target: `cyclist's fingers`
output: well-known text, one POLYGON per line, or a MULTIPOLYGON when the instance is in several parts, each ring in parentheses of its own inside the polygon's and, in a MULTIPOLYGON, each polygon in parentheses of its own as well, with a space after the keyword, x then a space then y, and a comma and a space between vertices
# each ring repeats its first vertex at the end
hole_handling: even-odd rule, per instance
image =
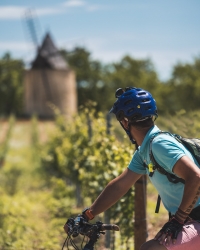
POLYGON ((65 232, 68 233, 69 229, 68 225, 66 224, 65 223, 64 227, 63 227, 65 232))
POLYGON ((170 243, 172 239, 171 240, 171 235, 168 235, 166 239, 165 245, 168 246, 170 243))
POLYGON ((155 237, 154 236, 154 240, 158 240, 162 234, 163 233, 159 231, 155 237))
POLYGON ((166 237, 167 239, 167 234, 163 233, 160 237, 159 240, 160 244, 164 244, 165 242, 166 237))
POLYGON ((176 243, 176 239, 172 239, 172 243, 175 244, 176 243))
POLYGON ((178 233, 179 232, 175 232, 174 235, 173 233, 171 238, 173 239, 171 239, 173 244, 175 244, 177 239, 178 233))

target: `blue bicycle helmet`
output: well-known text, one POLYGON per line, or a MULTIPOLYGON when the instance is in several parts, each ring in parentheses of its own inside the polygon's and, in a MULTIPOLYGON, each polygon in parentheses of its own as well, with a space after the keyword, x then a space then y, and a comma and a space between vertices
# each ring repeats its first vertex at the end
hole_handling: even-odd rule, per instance
POLYGON ((158 117, 156 103, 151 94, 147 91, 143 89, 134 87, 126 87, 124 91, 122 88, 117 89, 115 95, 117 99, 109 113, 113 113, 115 114, 117 119, 128 135, 130 139, 133 144, 136 144, 136 141, 133 139, 131 134, 129 130, 125 128, 121 122, 125 117, 129 122, 129 123, 134 122, 139 122, 147 119, 153 116, 158 117))
POLYGON ((144 120, 146 118, 153 116, 158 117, 156 103, 154 99, 150 93, 144 89, 132 87, 126 87, 125 91, 121 88, 120 88, 116 90, 115 97, 119 99, 117 99, 109 113, 113 113, 115 114, 118 121, 122 121, 124 119, 122 118, 126 118, 131 122, 135 122, 144 120))

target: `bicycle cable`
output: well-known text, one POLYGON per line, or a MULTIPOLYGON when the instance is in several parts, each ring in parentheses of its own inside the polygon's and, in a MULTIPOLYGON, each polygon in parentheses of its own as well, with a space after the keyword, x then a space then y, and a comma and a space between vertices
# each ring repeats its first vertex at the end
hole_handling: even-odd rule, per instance
POLYGON ((68 245, 68 238, 70 237, 67 236, 63 244, 62 249, 63 250, 64 250, 65 244, 67 243, 68 245))
POLYGON ((85 235, 84 235, 81 245, 81 250, 83 248, 84 238, 85 240, 85 235))

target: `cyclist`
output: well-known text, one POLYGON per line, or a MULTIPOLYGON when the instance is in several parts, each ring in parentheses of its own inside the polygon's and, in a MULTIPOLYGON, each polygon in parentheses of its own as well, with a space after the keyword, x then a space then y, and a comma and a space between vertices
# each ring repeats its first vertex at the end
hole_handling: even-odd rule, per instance
MULTIPOLYGON (((148 241, 141 246, 140 250, 169 250, 174 249, 179 250, 183 249, 200 250, 200 168, 196 160, 186 148, 174 138, 168 134, 160 133, 159 128, 154 124, 154 120, 158 117, 157 111, 156 102, 150 93, 144 89, 132 87, 128 87, 124 90, 120 89, 116 90, 116 100, 110 112, 115 114, 117 119, 128 135, 132 143, 136 145, 136 150, 129 165, 120 176, 109 182, 103 191, 90 207, 85 209, 82 214, 87 220, 91 220, 97 215, 105 211, 120 199, 142 175, 151 174, 150 179, 160 195, 163 203, 165 207, 171 215, 169 221, 165 223, 154 239, 148 241), (150 144, 154 158, 158 164, 168 172, 184 180, 184 185, 182 182, 174 183, 170 182, 166 176, 160 172, 156 170, 152 173, 152 161, 150 155, 150 144), (155 139, 151 140, 155 135, 155 139)), ((67 225, 64 230, 67 232, 67 225)))

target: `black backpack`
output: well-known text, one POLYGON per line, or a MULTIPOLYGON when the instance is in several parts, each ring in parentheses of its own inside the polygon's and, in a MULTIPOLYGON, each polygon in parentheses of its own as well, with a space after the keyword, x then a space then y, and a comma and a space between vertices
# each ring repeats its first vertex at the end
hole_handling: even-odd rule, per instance
MULTIPOLYGON (((150 143, 150 151, 149 153, 151 162, 153 163, 152 168, 149 175, 151 178, 153 175, 155 170, 159 171, 162 174, 166 175, 169 181, 175 184, 180 182, 184 184, 185 182, 184 180, 180 178, 175 175, 168 172, 161 166, 157 163, 153 155, 152 148, 152 143, 155 137, 161 134, 162 133, 167 134, 171 136, 181 143, 187 148, 197 161, 200 166, 200 139, 196 138, 184 138, 179 135, 175 134, 172 134, 168 132, 162 131, 160 131, 160 132, 156 134, 151 138, 150 143)), ((161 199, 159 194, 158 196, 157 203, 155 211, 155 213, 158 213, 159 211, 160 203, 161 199)), ((149 168, 147 165, 146 167, 149 169, 149 168)))

